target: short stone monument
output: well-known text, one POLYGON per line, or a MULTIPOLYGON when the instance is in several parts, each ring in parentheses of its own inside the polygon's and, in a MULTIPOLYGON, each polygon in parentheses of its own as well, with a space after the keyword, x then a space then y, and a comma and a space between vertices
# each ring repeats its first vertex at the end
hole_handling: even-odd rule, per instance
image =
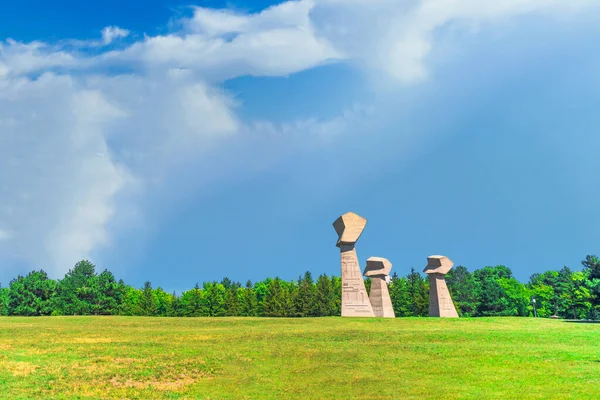
POLYGON ((390 261, 384 258, 378 257, 370 257, 367 262, 363 275, 371 278, 371 285, 369 297, 375 317, 391 318, 395 318, 395 315, 388 288, 389 275, 391 270, 392 265, 390 261))
POLYGON ((430 296, 429 311, 429 317, 459 318, 446 284, 445 276, 454 265, 450 259, 444 256, 435 255, 428 257, 428 263, 424 270, 425 273, 429 275, 430 296))
POLYGON ((338 218, 333 224, 334 229, 338 235, 338 240, 336 246, 340 248, 342 276, 342 296, 341 313, 342 317, 374 317, 373 309, 369 300, 360 269, 356 252, 355 245, 363 231, 366 225, 366 219, 354 213, 350 212, 338 218))

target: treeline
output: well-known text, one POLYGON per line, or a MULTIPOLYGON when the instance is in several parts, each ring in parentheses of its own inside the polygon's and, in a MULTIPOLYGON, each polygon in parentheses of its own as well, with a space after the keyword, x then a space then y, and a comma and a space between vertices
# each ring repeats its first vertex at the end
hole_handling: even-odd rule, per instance
MULTIPOLYGON (((214 316, 315 317, 340 315, 341 301, 341 277, 322 275, 314 281, 310 271, 293 281, 269 278, 253 284, 250 280, 244 285, 226 278, 219 282, 206 282, 182 293, 179 297, 147 282, 140 289, 116 280, 108 269, 98 274, 94 265, 88 261, 80 261, 60 280, 51 280, 43 270, 35 271, 12 280, 7 288, 0 287, 0 315, 38 316, 45 315, 119 315, 195 317, 200 316, 214 316)), ((487 267, 470 272, 463 266, 456 266, 447 276, 447 284, 460 316, 532 316, 535 310, 540 317, 582 318, 597 319, 600 308, 600 259, 589 255, 582 263, 583 271, 573 271, 567 267, 561 269, 532 275, 528 283, 524 284, 515 279, 510 269, 504 266, 487 267)), ((407 276, 393 275, 389 287, 390 294, 397 317, 428 316, 429 290, 427 278, 413 269, 407 276)), ((366 287, 370 290, 370 280, 366 279, 366 287)))

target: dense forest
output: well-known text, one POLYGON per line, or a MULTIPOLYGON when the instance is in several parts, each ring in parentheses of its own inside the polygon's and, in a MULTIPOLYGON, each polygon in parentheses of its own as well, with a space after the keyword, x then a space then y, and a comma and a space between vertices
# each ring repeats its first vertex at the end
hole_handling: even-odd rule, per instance
MULTIPOLYGON (((341 290, 341 277, 322 275, 315 280, 309 271, 293 282, 271 277, 253 284, 250 280, 243 285, 225 278, 220 282, 206 282, 182 293, 180 297, 148 282, 141 288, 135 288, 115 279, 114 275, 107 270, 97 274, 95 265, 88 261, 80 261, 60 280, 51 280, 43 270, 35 271, 12 280, 7 288, 0 286, 0 315, 38 316, 45 315, 128 315, 151 316, 241 316, 296 317, 331 316, 340 315, 341 290)), ((515 279, 510 269, 504 266, 486 267, 470 272, 463 266, 454 267, 447 276, 447 283, 459 314, 464 317, 493 316, 528 316, 549 317, 597 319, 600 311, 600 258, 588 255, 582 262, 582 271, 574 271, 565 266, 560 270, 533 274, 528 283, 524 284, 515 279)), ((389 285, 390 294, 397 317, 428 316, 428 280, 413 269, 407 276, 401 277, 394 274, 389 285)), ((366 279, 366 287, 370 290, 370 280, 366 279)))

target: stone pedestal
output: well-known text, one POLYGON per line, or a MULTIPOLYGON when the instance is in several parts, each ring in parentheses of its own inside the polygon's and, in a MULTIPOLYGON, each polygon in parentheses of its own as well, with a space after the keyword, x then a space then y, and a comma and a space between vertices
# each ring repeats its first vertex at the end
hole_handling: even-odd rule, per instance
POLYGON ((355 244, 364 229, 367 220, 354 213, 346 213, 337 219, 333 224, 334 228, 338 235, 338 240, 336 246, 340 248, 341 265, 342 275, 342 292, 341 313, 342 317, 373 317, 374 313, 364 284, 355 248, 355 244))
POLYGON ((423 271, 429 275, 429 292, 430 296, 429 311, 429 316, 432 317, 458 318, 458 314, 451 298, 450 293, 446 285, 445 276, 453 266, 453 262, 445 256, 430 256, 428 259, 428 264, 423 271))
POLYGON ((395 318, 393 307, 389 293, 388 286, 389 275, 392 265, 387 259, 378 257, 370 257, 367 262, 363 275, 371 278, 371 286, 369 299, 375 316, 377 317, 390 318, 395 318))

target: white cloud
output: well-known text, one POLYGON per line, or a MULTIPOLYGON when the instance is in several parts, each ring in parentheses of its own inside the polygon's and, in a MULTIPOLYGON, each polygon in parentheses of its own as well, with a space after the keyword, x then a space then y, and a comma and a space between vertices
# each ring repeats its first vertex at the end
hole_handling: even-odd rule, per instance
MULTIPOLYGON (((184 30, 166 35, 148 36, 124 49, 105 52, 96 57, 88 58, 39 42, 24 44, 8 40, 5 46, 0 45, 0 75, 32 73, 55 67, 72 68, 100 68, 109 64, 117 64, 149 71, 175 69, 189 69, 209 80, 219 81, 243 75, 284 76, 330 62, 348 61, 361 63, 370 69, 385 72, 403 82, 416 82, 427 78, 426 58, 435 47, 434 39, 437 31, 449 26, 455 26, 470 30, 475 26, 486 26, 521 15, 551 13, 557 15, 581 10, 597 3, 592 0, 576 0, 569 2, 558 0, 498 0, 490 3, 476 0, 302 0, 285 2, 255 14, 244 14, 231 11, 196 7, 191 18, 183 20, 184 30)), ((129 36, 129 30, 110 25, 102 31, 103 43, 108 44, 117 38, 129 36)))
MULTIPOLYGON (((412 1, 373 0, 306 0, 282 3, 254 15, 195 7, 193 16, 183 21, 184 30, 166 35, 150 36, 119 50, 106 51, 94 56, 69 50, 58 43, 21 43, 10 40, 0 43, 0 224, 3 255, 31 262, 59 276, 76 261, 111 243, 110 227, 147 187, 160 183, 187 160, 216 159, 234 149, 252 159, 252 151, 242 147, 248 136, 265 140, 252 142, 255 149, 268 142, 275 158, 286 141, 271 141, 271 137, 297 137, 308 131, 317 140, 333 140, 365 118, 361 108, 327 121, 315 119, 280 124, 240 120, 235 111, 236 103, 217 86, 223 80, 243 75, 284 76, 330 62, 355 62, 372 71, 381 71, 403 82, 414 82, 427 78, 427 57, 435 47, 435 31, 451 24, 486 24, 533 12, 559 12, 575 10, 591 1, 496 0, 492 3, 472 0, 434 0, 412 1), (103 69, 113 63, 130 69, 127 74, 105 73, 103 69), (237 147, 234 139, 244 138, 237 147)), ((101 31, 104 46, 129 35, 127 30, 112 26, 101 31)), ((81 47, 100 45, 81 41, 81 47)), ((232 165, 239 161, 231 156, 232 165)))
POLYGON ((333 43, 338 51, 376 71, 382 71, 404 83, 413 83, 422 81, 428 77, 426 59, 435 47, 435 32, 453 24, 470 31, 473 26, 497 23, 518 16, 539 13, 553 13, 558 14, 578 11, 596 3, 591 0, 576 0, 568 2, 560 0, 497 0, 491 1, 469 0, 426 0, 416 1, 394 0, 318 0, 317 6, 313 12, 313 23, 318 27, 317 32, 333 43))
POLYGON ((210 150, 213 141, 238 130, 238 122, 230 110, 231 104, 220 92, 205 85, 188 74, 173 72, 162 77, 119 76, 115 77, 95 76, 78 79, 64 75, 46 74, 35 80, 21 78, 0 83, 0 175, 1 189, 0 224, 12 234, 12 255, 44 266, 49 272, 59 273, 79 259, 92 256, 94 251, 110 243, 110 234, 105 227, 118 211, 115 199, 120 196, 120 201, 132 201, 127 195, 148 182, 161 179, 166 169, 181 158, 194 157, 210 150))
POLYGON ((220 10, 198 7, 195 8, 194 17, 186 24, 194 31, 211 37, 234 33, 260 33, 273 30, 284 29, 296 29, 309 31, 311 28, 310 12, 316 3, 311 0, 305 0, 303 1, 291 1, 282 3, 268 8, 259 13, 249 15, 245 14, 236 13, 230 10, 220 10))
POLYGON ((283 76, 344 58, 328 41, 316 36, 309 15, 314 3, 310 1, 284 3, 270 8, 258 14, 250 15, 236 14, 230 11, 195 8, 194 16, 184 24, 189 30, 185 33, 180 32, 162 36, 149 37, 123 51, 112 51, 100 57, 99 61, 109 63, 134 63, 148 69, 163 69, 178 68, 191 69, 208 79, 219 81, 243 75, 283 76))
POLYGON ((45 266, 67 262, 69 266, 74 257, 89 255, 90 251, 109 240, 104 225, 110 218, 114 210, 112 197, 124 184, 127 174, 112 163, 102 134, 105 124, 119 116, 118 111, 99 93, 86 90, 69 77, 47 74, 34 81, 23 78, 0 83, 0 180, 2 184, 0 215, 0 223, 12 233, 12 252, 17 256, 45 266))
POLYGON ((127 37, 130 33, 128 30, 114 26, 107 26, 102 31, 102 39, 104 44, 107 45, 113 42, 115 39, 127 37))
POLYGON ((76 57, 60 49, 41 42, 33 42, 26 44, 9 39, 4 43, 0 42, 0 78, 10 75, 8 74, 17 76, 50 69, 58 67, 77 67, 82 64, 76 57))

